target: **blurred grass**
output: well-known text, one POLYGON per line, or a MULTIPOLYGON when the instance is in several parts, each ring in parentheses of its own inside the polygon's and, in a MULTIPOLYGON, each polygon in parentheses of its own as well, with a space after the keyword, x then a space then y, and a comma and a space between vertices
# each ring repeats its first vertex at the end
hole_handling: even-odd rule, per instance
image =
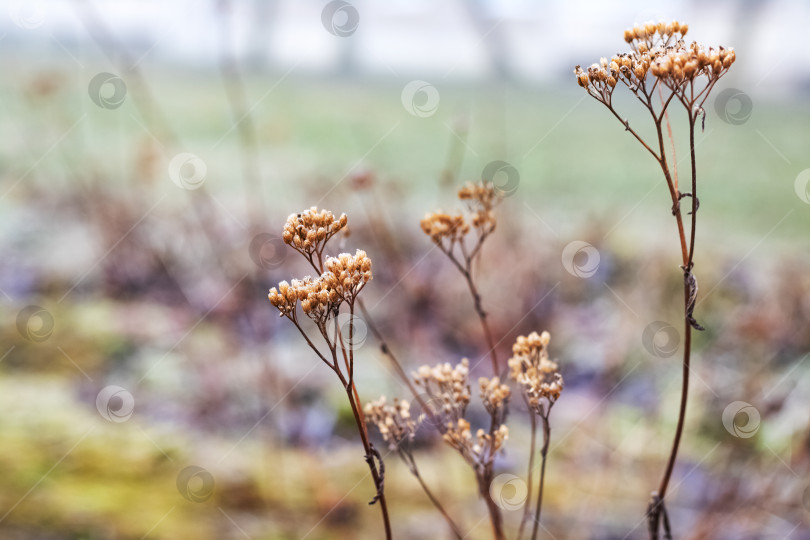
MULTIPOLYGON (((424 205, 427 197, 438 197, 438 185, 451 147, 461 144, 452 132, 469 131, 461 180, 477 178, 486 163, 499 158, 511 162, 522 174, 518 197, 551 224, 563 226, 583 215, 595 216, 623 234, 650 228, 651 223, 672 227, 667 218, 668 197, 655 162, 603 107, 585 96, 573 82, 570 88, 465 86, 453 81, 433 81, 442 96, 437 114, 425 119, 409 115, 401 104, 400 91, 405 81, 310 79, 274 76, 248 78, 248 101, 258 134, 265 196, 278 220, 292 209, 313 204, 312 197, 297 186, 307 179, 320 177, 325 205, 337 199, 346 186, 338 185, 345 176, 360 167, 370 168, 406 189, 407 200, 424 205)), ((138 89, 132 82, 124 106, 114 110, 99 109, 86 98, 86 73, 56 72, 28 75, 29 90, 21 91, 18 80, 6 79, 0 88, 6 116, 4 140, 19 141, 25 149, 9 144, 0 149, 0 163, 10 176, 20 177, 62 134, 84 115, 75 132, 39 162, 29 180, 70 189, 70 179, 64 179, 64 164, 97 169, 107 182, 131 182, 139 146, 153 144, 164 161, 183 150, 198 154, 208 165, 207 188, 226 197, 242 198, 240 143, 219 79, 204 72, 149 71, 146 78, 155 101, 182 143, 178 146, 140 114, 138 89), (54 79, 58 89, 46 99, 25 96, 40 78, 54 79)), ((755 94, 751 119, 736 127, 720 120, 712 102, 707 103, 706 131, 697 136, 702 211, 700 232, 713 239, 739 235, 760 238, 791 209, 804 210, 806 205, 797 198, 792 185, 798 173, 808 166, 803 138, 810 101, 782 101, 755 94)), ((810 213, 802 210, 781 226, 775 238, 800 238, 810 223, 810 213)), ((644 133, 647 119, 631 112, 637 109, 627 102, 628 119, 644 133)), ((682 182, 688 181, 688 149, 678 148, 682 182)), ((682 110, 671 108, 676 134, 682 131, 682 110)), ((171 182, 160 183, 165 192, 177 194, 171 182)), ((734 83, 724 80, 718 91, 734 83)))

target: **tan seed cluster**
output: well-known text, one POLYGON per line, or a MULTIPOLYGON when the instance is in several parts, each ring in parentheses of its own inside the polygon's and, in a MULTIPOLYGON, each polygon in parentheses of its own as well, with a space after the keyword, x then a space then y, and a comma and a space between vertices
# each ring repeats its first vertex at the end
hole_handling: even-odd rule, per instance
POLYGON ((354 256, 344 252, 336 257, 329 257, 325 263, 325 268, 329 271, 323 275, 335 290, 339 291, 344 299, 351 301, 368 281, 372 280, 372 263, 365 251, 358 249, 354 256))
POLYGON ((492 462, 496 453, 502 449, 504 443, 508 438, 508 427, 502 423, 491 435, 482 429, 478 429, 473 439, 469 422, 464 419, 460 419, 454 424, 450 424, 443 437, 446 443, 455 449, 463 456, 465 460, 477 470, 487 464, 492 462))
POLYGON ((496 221, 493 210, 496 205, 500 202, 501 198, 492 183, 488 182, 482 182, 480 183, 469 183, 461 188, 458 193, 459 199, 466 202, 472 214, 471 222, 474 227, 488 234, 494 230, 496 225, 496 221))
POLYGON ((534 331, 528 336, 519 336, 513 346, 513 356, 509 359, 510 377, 516 381, 521 387, 529 405, 537 414, 546 415, 549 409, 559 397, 564 387, 564 381, 558 370, 558 364, 549 359, 547 348, 550 340, 550 334, 544 331, 541 335, 534 331), (544 408, 544 402, 549 406, 544 408))
POLYGON ((496 376, 490 379, 483 377, 479 379, 480 394, 485 408, 490 415, 499 418, 503 418, 511 392, 507 385, 501 383, 500 378, 496 376))
POLYGON ((291 283, 282 281, 277 288, 271 288, 268 297, 272 305, 279 309, 281 316, 295 317, 295 311, 298 301, 300 301, 303 312, 316 322, 322 322, 327 320, 331 314, 335 312, 343 299, 338 289, 334 287, 335 280, 332 274, 325 275, 314 279, 308 276, 302 279, 293 279, 291 283))
POLYGON ((393 450, 401 443, 413 440, 416 426, 410 414, 410 405, 408 401, 394 398, 393 404, 388 404, 385 396, 381 396, 378 400, 367 403, 364 408, 366 418, 377 426, 384 440, 389 444, 389 448, 393 450))
POLYGON ((309 209, 297 214, 291 214, 287 219, 282 236, 283 241, 297 250, 304 254, 320 253, 328 240, 347 225, 347 217, 344 213, 337 219, 332 212, 324 209, 320 210, 313 206, 309 209))
POLYGON ((428 405, 442 428, 456 424, 458 420, 462 418, 470 401, 470 388, 468 383, 469 367, 469 362, 466 358, 454 367, 447 363, 442 364, 432 367, 426 365, 420 366, 416 372, 412 373, 412 377, 417 387, 422 388, 430 397, 428 405))
POLYGON ((641 25, 636 25, 632 28, 624 31, 624 40, 628 43, 644 43, 650 46, 657 41, 667 44, 671 38, 677 36, 684 37, 688 31, 688 24, 682 24, 677 21, 672 21, 671 23, 661 22, 657 23, 650 21, 641 25))
POLYGON ((587 90, 594 97, 609 105, 613 88, 621 81, 636 94, 644 84, 648 73, 658 78, 675 91, 686 81, 692 81, 703 75, 710 82, 722 76, 736 60, 733 48, 706 48, 696 42, 686 45, 682 39, 689 26, 675 21, 671 23, 648 23, 625 31, 625 41, 631 44, 632 52, 614 55, 610 60, 604 57, 586 69, 576 66, 574 71, 578 84, 587 90))
POLYGON ((678 83, 684 80, 691 80, 700 75, 705 75, 710 79, 718 77, 730 68, 736 58, 733 48, 725 48, 721 46, 717 49, 711 48, 705 49, 695 42, 687 47, 681 45, 669 49, 663 54, 657 55, 649 71, 656 77, 678 83))
POLYGON ((441 212, 428 213, 421 221, 420 224, 423 232, 429 236, 435 244, 441 244, 447 241, 451 246, 455 243, 460 241, 469 231, 470 227, 462 214, 452 215, 441 212))
POLYGON ((297 304, 300 300, 302 312, 317 323, 323 323, 336 313, 343 301, 352 302, 366 283, 372 279, 371 260, 363 250, 357 250, 355 256, 345 253, 327 259, 326 264, 327 271, 317 278, 307 276, 302 279, 293 279, 290 283, 283 281, 276 287, 270 289, 268 297, 272 305, 279 309, 281 316, 286 316, 294 319, 297 304))

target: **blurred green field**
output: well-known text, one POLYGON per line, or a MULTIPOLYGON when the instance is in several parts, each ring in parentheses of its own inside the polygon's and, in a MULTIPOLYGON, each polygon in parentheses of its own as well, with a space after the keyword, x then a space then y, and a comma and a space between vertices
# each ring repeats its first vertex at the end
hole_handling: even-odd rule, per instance
MULTIPOLYGON (((424 119, 406 113, 399 95, 405 81, 311 79, 275 74, 247 79, 247 100, 258 137, 264 196, 280 219, 292 209, 314 204, 297 186, 305 179, 316 178, 337 188, 320 194, 326 204, 339 197, 346 175, 365 167, 401 186, 407 201, 418 201, 421 207, 433 196, 440 199, 438 182, 453 152, 465 152, 458 180, 476 179, 485 165, 495 159, 507 160, 520 171, 519 207, 528 204, 550 224, 564 227, 583 214, 601 221, 620 234, 650 227, 650 217, 666 219, 660 208, 669 205, 666 189, 652 187, 663 182, 656 164, 609 113, 572 83, 569 88, 499 86, 433 81, 442 97, 437 113, 424 119)), ((6 174, 21 176, 41 155, 73 125, 76 133, 38 163, 30 181, 70 189, 63 165, 91 166, 109 182, 130 182, 140 145, 154 145, 163 159, 183 150, 198 154, 208 165, 207 188, 234 198, 241 189, 239 140, 220 80, 208 72, 147 72, 145 77, 155 104, 170 121, 171 138, 136 104, 147 103, 133 86, 122 108, 104 111, 86 98, 84 72, 32 72, 5 80, 0 90, 6 117, 2 135, 12 142, 0 154, 6 174), (44 83, 55 85, 54 95, 39 99, 29 94, 44 83)), ((697 139, 701 197, 704 208, 701 233, 721 238, 767 233, 790 209, 799 211, 780 227, 774 238, 795 238, 807 229, 808 212, 793 190, 797 174, 808 166, 803 132, 810 101, 785 100, 754 94, 751 118, 741 125, 729 125, 718 116, 711 101, 707 105, 706 129, 697 139)), ((649 135, 647 121, 630 102, 624 104, 632 124, 649 135)), ((683 140, 683 111, 672 108, 675 134, 683 140)), ((688 177, 688 151, 677 148, 682 177, 688 177)), ((6 60, 4 69, 22 74, 27 70, 6 60)), ((734 86, 732 79, 723 81, 717 91, 734 86)), ((157 187, 172 193, 173 184, 162 182, 157 187)))

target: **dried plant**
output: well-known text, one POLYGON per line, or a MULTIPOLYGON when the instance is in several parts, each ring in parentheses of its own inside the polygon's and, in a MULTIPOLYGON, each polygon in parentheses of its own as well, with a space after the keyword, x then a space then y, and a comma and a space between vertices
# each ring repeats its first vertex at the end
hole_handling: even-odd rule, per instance
POLYGON ((385 396, 381 396, 378 400, 366 404, 365 409, 366 417, 377 426, 384 441, 388 443, 390 450, 395 450, 406 465, 411 474, 415 477, 431 502, 447 522, 455 538, 462 540, 464 536, 459 527, 427 485, 420 473, 410 444, 414 437, 417 423, 411 418, 409 401, 394 399, 393 404, 388 404, 385 396))
POLYGON ((541 419, 543 427, 543 444, 540 451, 541 467, 532 536, 533 540, 537 537, 542 505, 546 460, 550 439, 549 413, 564 388, 564 380, 559 372, 557 363, 549 359, 547 348, 550 341, 550 334, 544 331, 540 336, 534 331, 528 336, 519 336, 513 346, 513 355, 508 361, 511 379, 517 382, 529 411, 531 423, 531 438, 527 482, 529 498, 525 503, 523 517, 517 538, 522 538, 530 507, 537 425, 536 416, 541 419))
POLYGON ((331 212, 313 207, 298 214, 290 215, 284 227, 283 240, 303 255, 320 276, 284 281, 270 290, 268 297, 272 305, 295 326, 313 351, 337 376, 346 392, 365 452, 365 457, 375 485, 376 493, 370 504, 378 502, 382 513, 386 538, 391 539, 391 529, 384 489, 384 465, 379 453, 370 442, 361 402, 354 380, 354 313, 358 295, 372 278, 371 261, 363 250, 357 250, 354 255, 343 253, 336 257, 325 257, 324 252, 327 242, 348 224, 345 213, 337 219, 331 212), (312 321, 326 344, 329 353, 324 354, 313 342, 302 326, 298 306, 302 313, 312 321), (350 319, 347 328, 341 328, 338 318, 343 307, 348 308, 350 319))
POLYGON ((421 229, 451 261, 464 277, 472 296, 475 310, 480 321, 491 359, 494 375, 500 374, 495 344, 487 319, 487 315, 483 308, 480 294, 476 285, 473 273, 473 265, 479 257, 484 241, 495 231, 496 221, 493 210, 501 201, 501 196, 491 182, 482 181, 481 183, 470 183, 460 189, 458 193, 459 199, 465 202, 470 216, 469 220, 462 214, 453 215, 441 212, 428 213, 421 222, 421 229), (467 246, 467 236, 473 228, 476 236, 471 246, 467 246))
POLYGON ((672 199, 671 211, 676 220, 682 257, 685 326, 684 335, 683 380, 678 422, 671 452, 657 492, 653 492, 647 513, 650 538, 658 539, 662 527, 666 538, 672 538, 664 501, 683 431, 688 392, 692 329, 703 330, 693 316, 698 290, 697 280, 693 272, 697 212, 699 208, 695 146, 695 130, 701 115, 705 123, 704 103, 718 80, 728 72, 736 57, 732 48, 707 48, 695 42, 687 45, 683 40, 688 30, 688 25, 674 21, 670 23, 647 23, 624 31, 624 39, 630 46, 631 51, 613 56, 609 61, 605 58, 585 70, 576 65, 575 73, 578 83, 588 94, 606 107, 659 163, 672 199), (691 164, 691 191, 680 192, 674 153, 675 144, 669 122, 668 107, 674 101, 680 103, 687 113, 691 164), (630 91, 650 114, 657 136, 657 149, 647 143, 614 108, 612 96, 619 83, 630 91), (687 240, 680 202, 685 197, 691 198, 691 226, 687 240), (664 125, 672 145, 673 163, 669 163, 665 145, 664 125))
MULTIPOLYGON (((462 273, 473 297, 475 310, 481 322, 492 360, 493 376, 478 379, 480 400, 489 417, 488 425, 474 431, 465 415, 471 399, 469 360, 463 359, 454 366, 448 363, 419 367, 409 378, 359 300, 360 292, 372 278, 371 261, 363 250, 331 257, 324 251, 330 239, 347 228, 347 217, 315 208, 288 217, 282 239, 300 253, 318 273, 317 277, 308 276, 282 283, 270 290, 269 299, 272 305, 293 324, 318 357, 336 374, 347 393, 377 492, 371 503, 379 501, 382 510, 387 539, 391 533, 384 491, 384 466, 382 458, 369 439, 366 421, 374 423, 391 451, 396 451, 458 540, 465 536, 420 474, 411 444, 419 423, 429 423, 436 427, 445 443, 456 451, 473 470, 479 494, 486 504, 495 540, 505 540, 504 523, 500 508, 490 492, 493 485, 495 459, 510 435, 506 422, 512 390, 500 379, 494 344, 472 271, 484 241, 495 230, 494 208, 502 198, 490 183, 467 184, 458 192, 459 198, 467 203, 468 215, 431 214, 421 221, 422 228, 462 273), (353 319, 356 305, 362 311, 372 332, 380 341, 382 353, 387 356, 419 405, 418 420, 412 418, 409 401, 396 399, 389 403, 384 395, 361 408, 359 394, 354 383, 354 353, 353 324, 343 329, 337 322, 343 308, 353 319), (301 313, 312 322, 329 349, 325 355, 312 341, 302 325, 301 313), (467 236, 474 229, 475 239, 469 247, 467 236)), ((531 482, 537 415, 544 423, 543 463, 533 539, 537 534, 549 432, 547 415, 562 389, 562 378, 547 355, 548 334, 533 333, 528 338, 520 337, 509 362, 510 377, 517 384, 532 414, 532 446, 529 467, 529 486, 531 482)))
POLYGON ((470 387, 468 382, 469 364, 466 358, 453 367, 447 362, 433 367, 425 365, 412 374, 415 384, 429 396, 428 404, 431 415, 445 442, 459 453, 474 472, 480 494, 486 503, 495 539, 504 539, 503 521, 500 509, 490 495, 490 486, 494 477, 494 459, 508 437, 508 429, 504 422, 508 413, 508 404, 510 393, 508 386, 501 384, 498 377, 479 379, 480 397, 491 419, 488 430, 478 429, 473 437, 470 423, 464 418, 470 399, 470 387))

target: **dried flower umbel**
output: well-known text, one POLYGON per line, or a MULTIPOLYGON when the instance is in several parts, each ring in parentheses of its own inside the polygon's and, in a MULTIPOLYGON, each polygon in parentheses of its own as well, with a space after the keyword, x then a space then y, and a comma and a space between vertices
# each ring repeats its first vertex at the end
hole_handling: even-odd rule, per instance
POLYGON ((495 376, 499 373, 499 369, 495 344, 475 281, 473 274, 473 263, 479 255, 484 242, 495 230, 496 224, 494 209, 501 201, 502 197, 491 182, 483 181, 479 183, 470 183, 458 190, 458 198, 466 203, 469 215, 469 220, 462 214, 451 214, 436 212, 427 214, 420 224, 423 231, 433 242, 451 261, 464 277, 473 299, 474 307, 479 318, 489 351, 495 376), (473 229, 476 233, 471 246, 467 244, 468 235, 473 229))
POLYGON ((499 508, 490 496, 489 491, 494 475, 493 468, 495 456, 502 448, 508 437, 508 428, 505 424, 511 390, 496 377, 479 379, 480 397, 491 418, 489 430, 479 429, 473 434, 471 427, 465 416, 471 393, 468 381, 469 371, 469 361, 464 359, 454 367, 447 363, 434 366, 422 366, 412 375, 416 386, 422 389, 429 398, 427 404, 430 416, 447 444, 456 450, 474 471, 480 494, 487 504, 495 538, 500 540, 504 538, 502 517, 499 508))
MULTIPOLYGON (((564 382, 557 363, 549 359, 548 350, 550 334, 544 331, 541 335, 534 331, 528 336, 519 336, 513 346, 513 355, 508 361, 510 372, 509 377, 518 383, 529 411, 531 422, 531 445, 529 458, 527 486, 530 498, 534 466, 535 443, 536 439, 537 417, 541 419, 543 430, 543 444, 540 451, 541 461, 541 468, 532 534, 532 540, 537 537, 541 512, 546 460, 550 441, 550 429, 549 416, 551 409, 559 398, 564 387, 564 382)), ((531 498, 525 502, 523 517, 517 538, 522 538, 529 511, 531 498)))
POLYGON ((447 522, 453 534, 458 540, 462 540, 464 536, 461 530, 426 484, 419 471, 410 444, 415 435, 416 423, 410 415, 410 404, 404 400, 394 399, 392 404, 388 403, 384 395, 377 400, 367 403, 364 410, 367 418, 376 425, 383 438, 389 445, 389 449, 397 451, 411 473, 418 481, 428 497, 447 522))
POLYGON ((383 518, 386 538, 391 539, 391 529, 384 489, 384 465, 379 453, 370 442, 360 399, 354 380, 354 342, 355 306, 359 294, 372 277, 372 262, 364 251, 358 249, 354 255, 343 253, 335 257, 325 256, 324 252, 327 242, 348 224, 345 214, 336 219, 331 212, 313 207, 303 212, 290 215, 284 228, 282 240, 303 255, 319 275, 313 278, 309 276, 289 282, 283 281, 276 287, 270 289, 268 297, 273 306, 296 327, 312 350, 337 376, 346 391, 366 455, 365 459, 370 469, 377 493, 371 503, 379 502, 383 518), (315 345, 302 326, 298 306, 301 312, 314 323, 328 349, 326 355, 315 345), (341 327, 338 317, 343 309, 348 309, 349 322, 341 327))
POLYGON ((574 72, 578 83, 592 97, 605 106, 657 161, 665 178, 672 202, 671 211, 676 220, 681 250, 684 287, 684 313, 685 317, 683 372, 683 381, 678 423, 669 459, 657 492, 653 492, 647 514, 650 539, 658 539, 662 526, 666 537, 671 536, 664 500, 676 458, 683 429, 688 393, 692 329, 703 330, 693 316, 698 290, 697 280, 693 272, 697 212, 699 207, 695 147, 695 129, 700 117, 705 121, 704 103, 720 78, 726 74, 736 59, 733 48, 703 46, 695 42, 688 44, 682 40, 689 30, 687 25, 674 21, 670 23, 646 23, 625 31, 624 39, 630 46, 630 51, 601 60, 585 70, 577 65, 574 72), (680 103, 687 113, 691 164, 691 190, 684 192, 679 189, 675 145, 669 123, 668 108, 673 101, 680 103), (619 86, 626 87, 650 114, 657 137, 657 148, 647 143, 614 108, 612 97, 619 86), (687 240, 680 202, 685 197, 691 198, 691 226, 687 240), (669 163, 665 144, 664 125, 671 144, 673 164, 669 163))

